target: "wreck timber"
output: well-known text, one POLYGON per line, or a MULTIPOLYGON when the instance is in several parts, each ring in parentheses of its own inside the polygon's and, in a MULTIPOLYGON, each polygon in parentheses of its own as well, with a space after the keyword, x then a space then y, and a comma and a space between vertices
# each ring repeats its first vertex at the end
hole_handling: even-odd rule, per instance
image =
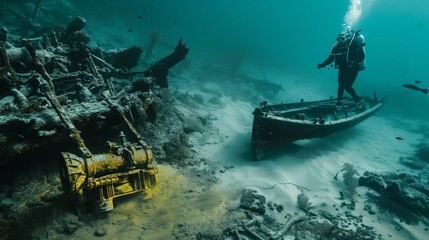
POLYGON ((253 124, 251 142, 251 147, 254 158, 258 159, 258 152, 266 145, 277 141, 288 142, 305 139, 322 138, 334 133, 350 128, 365 120, 375 114, 384 104, 386 98, 378 99, 374 93, 374 98, 364 97, 365 104, 358 106, 351 98, 344 98, 342 102, 343 106, 337 109, 336 106, 337 99, 330 99, 317 101, 268 105, 264 102, 261 102, 261 106, 256 108, 253 113, 254 117, 253 124))
POLYGON ((104 129, 122 124, 129 125, 124 119, 136 120, 143 119, 143 121, 154 120, 154 104, 161 104, 153 92, 153 87, 168 88, 168 82, 167 75, 169 70, 185 58, 189 50, 181 39, 172 53, 157 62, 143 72, 130 72, 142 52, 138 51, 128 51, 106 52, 100 49, 91 49, 85 45, 90 41, 83 29, 87 21, 80 17, 75 17, 63 32, 47 31, 40 37, 18 41, 14 40, 8 41, 7 30, 2 27, 0 43, 0 166, 21 156, 54 144, 70 141, 69 132, 56 112, 43 89, 48 85, 56 101, 66 113, 71 122, 81 131, 89 134, 95 130, 104 129), (118 60, 128 57, 132 59, 125 70, 116 68, 118 60), (124 89, 117 93, 114 89, 124 89), (115 84, 111 78, 117 79, 115 84), (135 76, 142 73, 141 77, 135 76), (120 86, 114 85, 120 82, 120 86))

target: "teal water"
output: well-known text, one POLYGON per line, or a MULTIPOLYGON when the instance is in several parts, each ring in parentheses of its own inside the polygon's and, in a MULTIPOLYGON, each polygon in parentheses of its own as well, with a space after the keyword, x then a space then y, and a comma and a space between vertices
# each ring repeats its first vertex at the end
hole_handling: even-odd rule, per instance
POLYGON ((428 118, 429 95, 403 88, 401 84, 422 80, 421 88, 429 88, 428 58, 429 54, 429 1, 421 0, 400 1, 396 0, 350 0, 300 1, 278 0, 265 1, 261 0, 228 0, 210 1, 186 0, 132 1, 120 2, 111 0, 95 1, 86 1, 80 0, 75 2, 77 12, 88 19, 88 32, 95 32, 108 29, 110 35, 104 42, 134 43, 144 45, 152 33, 156 32, 161 37, 161 43, 168 47, 182 37, 191 49, 189 58, 215 64, 234 64, 234 61, 241 61, 258 69, 263 68, 268 80, 281 83, 287 86, 297 80, 290 78, 274 76, 274 71, 295 76, 307 86, 326 85, 326 92, 321 92, 321 98, 335 94, 336 83, 336 70, 317 70, 315 66, 328 56, 330 48, 350 13, 355 16, 352 28, 356 30, 361 29, 366 41, 367 70, 361 72, 354 86, 359 94, 371 95, 374 90, 381 96, 389 96, 388 109, 410 116, 428 118))
MULTIPOLYGON (((324 140, 307 141, 287 150, 280 148, 272 154, 268 165, 265 161, 250 162, 249 141, 251 133, 252 108, 249 103, 228 105, 230 111, 215 122, 224 128, 222 132, 230 145, 222 145, 223 166, 230 166, 235 160, 238 167, 231 170, 232 174, 243 171, 233 177, 263 176, 263 182, 278 181, 273 179, 297 177, 290 180, 307 185, 309 177, 306 173, 298 177, 294 170, 308 169, 312 176, 321 177, 319 190, 324 191, 332 182, 332 177, 344 161, 354 162, 361 167, 361 174, 365 167, 379 170, 390 169, 407 172, 406 166, 398 166, 398 158, 412 157, 419 144, 427 146, 427 124, 429 104, 429 95, 403 88, 401 84, 422 81, 418 87, 429 88, 428 58, 429 54, 429 0, 423 0, 326 0, 320 1, 264 0, 160 0, 156 1, 142 0, 65 0, 61 1, 45 1, 47 9, 42 9, 43 22, 64 26, 77 15, 87 18, 86 30, 92 38, 91 46, 97 46, 108 49, 136 45, 147 47, 152 36, 158 36, 159 40, 152 57, 141 64, 149 64, 170 53, 180 37, 191 48, 187 59, 172 70, 170 77, 175 79, 177 85, 193 75, 185 71, 175 71, 187 64, 195 69, 202 65, 239 66, 241 71, 251 74, 255 77, 282 84, 284 91, 274 99, 266 99, 270 102, 284 99, 289 100, 291 96, 301 96, 307 100, 306 94, 322 99, 336 94, 337 80, 337 69, 317 69, 316 65, 327 57, 338 33, 349 23, 354 30, 361 29, 366 38, 367 69, 360 73, 354 86, 359 94, 371 95, 375 90, 380 97, 386 96, 390 99, 379 113, 350 131, 324 140), (60 3, 66 3, 69 8, 65 9, 60 3), (58 8, 46 10, 56 4, 58 8)), ((171 219, 164 213, 155 223, 172 224, 177 220, 174 214, 171 219)), ((140 231, 144 221, 136 215, 132 220, 135 226, 131 230, 140 231)), ((119 211, 120 219, 131 211, 135 211, 135 202, 119 211)), ((81 233, 90 239, 94 229, 88 225, 81 233)), ((33 2, 26 4, 27 12, 31 14, 33 2)), ((23 0, 6 0, 13 3, 30 2, 23 0)), ((422 176, 427 183, 427 169, 422 176)), ((188 218, 194 218, 193 211, 188 218)))

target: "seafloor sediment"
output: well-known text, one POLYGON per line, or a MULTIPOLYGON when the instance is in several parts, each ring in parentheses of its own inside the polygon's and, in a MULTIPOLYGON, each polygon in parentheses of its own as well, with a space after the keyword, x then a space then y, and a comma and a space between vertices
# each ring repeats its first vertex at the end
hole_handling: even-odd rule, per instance
MULTIPOLYGON (((86 45, 91 37, 84 32, 84 24, 77 28, 60 14, 50 14, 48 18, 39 18, 38 25, 28 19, 29 12, 35 14, 32 3, 20 0, 25 8, 17 8, 7 0, 1 4, 3 15, 0 25, 4 28, 2 67, 0 98, 0 156, 0 239, 89 239, 101 237, 112 239, 372 239, 389 239, 396 236, 408 236, 399 221, 412 226, 420 224, 427 227, 429 214, 429 192, 426 178, 406 173, 378 172, 365 172, 361 177, 355 170, 355 166, 345 164, 332 179, 344 183, 338 192, 341 204, 326 203, 314 206, 306 186, 296 186, 301 192, 291 205, 295 208, 285 208, 283 199, 268 199, 261 186, 248 186, 226 191, 218 186, 227 171, 232 171, 234 167, 226 161, 213 161, 214 156, 207 157, 209 147, 215 145, 229 147, 231 133, 224 135, 214 123, 218 120, 218 114, 232 102, 244 101, 257 105, 259 100, 273 98, 282 87, 247 76, 227 67, 202 64, 194 60, 194 68, 190 68, 184 39, 167 55, 147 64, 150 68, 144 69, 137 65, 145 51, 136 46, 116 46, 127 51, 94 49, 86 45), (107 213, 88 212, 80 215, 73 206, 73 198, 65 194, 60 181, 57 157, 61 151, 78 151, 58 113, 52 107, 58 103, 80 133, 88 148, 96 153, 102 151, 106 141, 117 141, 120 131, 133 136, 122 116, 127 118, 152 149, 159 168, 159 190, 152 199, 144 200, 140 193, 115 200, 115 209, 107 213), (355 210, 362 209, 369 215, 377 215, 381 219, 395 219, 392 224, 396 232, 381 234, 366 217, 355 210), (170 79, 185 86, 199 86, 197 93, 168 88, 170 79), (59 28, 45 25, 54 19, 64 25, 59 28), (167 69, 161 69, 159 63, 169 62, 167 69)), ((416 153, 401 160, 405 166, 427 174, 428 145, 421 145, 416 153)), ((84 19, 74 18, 76 25, 84 23, 84 19)), ((58 6, 47 2, 54 12, 58 6)))

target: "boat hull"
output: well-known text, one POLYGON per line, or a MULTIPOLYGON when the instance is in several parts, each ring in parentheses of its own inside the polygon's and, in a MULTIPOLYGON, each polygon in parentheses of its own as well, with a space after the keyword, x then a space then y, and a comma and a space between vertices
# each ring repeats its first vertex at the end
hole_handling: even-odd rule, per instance
POLYGON ((252 151, 255 157, 258 149, 270 142, 277 141, 290 142, 303 139, 321 138, 354 126, 368 118, 374 114, 381 108, 385 101, 385 99, 380 100, 376 99, 365 98, 366 103, 363 109, 357 108, 353 101, 349 99, 345 99, 346 105, 341 109, 335 109, 336 99, 332 99, 319 101, 288 104, 267 105, 256 108, 254 112, 254 116, 252 134, 252 151))

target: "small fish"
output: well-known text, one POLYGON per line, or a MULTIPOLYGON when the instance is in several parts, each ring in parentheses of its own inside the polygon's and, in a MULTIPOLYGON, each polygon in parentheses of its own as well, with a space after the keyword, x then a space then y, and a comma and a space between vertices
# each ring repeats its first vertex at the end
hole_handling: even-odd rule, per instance
POLYGON ((423 82, 420 80, 415 80, 415 84, 419 84, 423 82))
POLYGON ((138 16, 139 20, 140 19, 144 18, 142 16, 138 16))
POLYGON ((132 32, 134 30, 130 29, 129 28, 128 32, 132 32))
POLYGON ((414 90, 424 92, 422 93, 426 94, 428 93, 428 89, 423 89, 411 84, 403 84, 402 86, 406 88, 414 90))
POLYGON ((404 138, 400 137, 396 137, 397 140, 404 140, 404 138))

